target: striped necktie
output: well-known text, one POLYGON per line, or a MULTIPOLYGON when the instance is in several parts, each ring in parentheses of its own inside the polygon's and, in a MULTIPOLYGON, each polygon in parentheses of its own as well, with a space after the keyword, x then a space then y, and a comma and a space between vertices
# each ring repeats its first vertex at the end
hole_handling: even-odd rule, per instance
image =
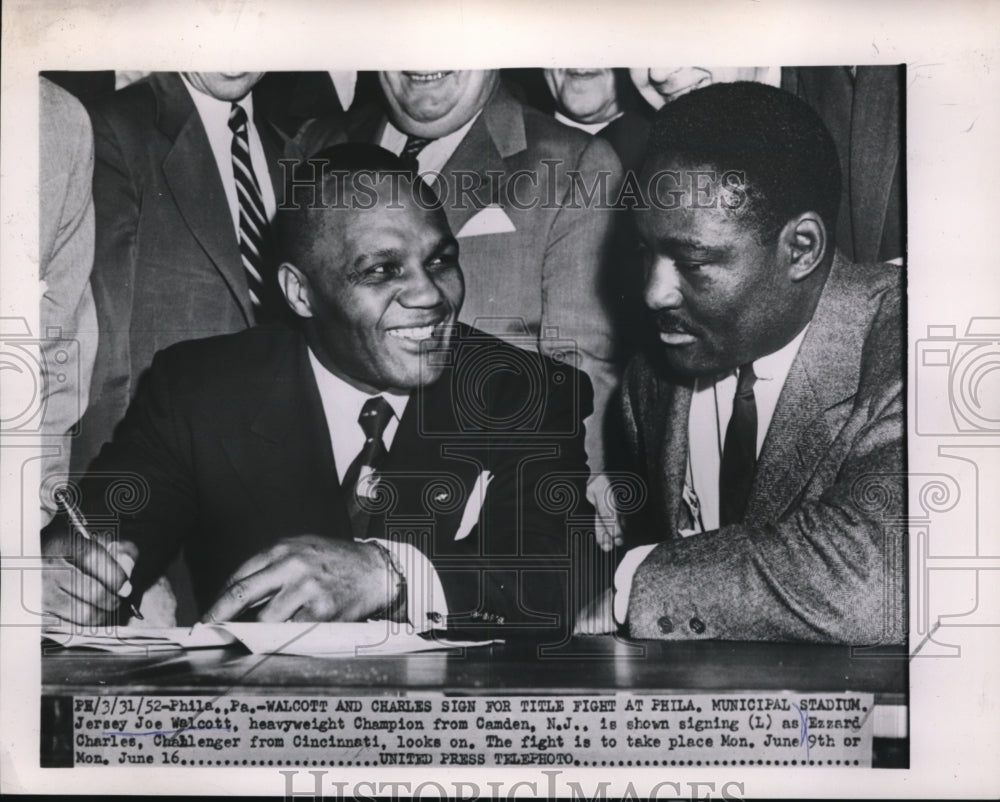
POLYGON ((239 206, 239 243, 241 259, 246 275, 255 317, 258 322, 269 316, 273 293, 270 285, 274 279, 266 271, 263 255, 268 222, 259 186, 254 172, 250 153, 247 114, 241 105, 233 102, 228 123, 233 133, 231 149, 234 176, 239 206))

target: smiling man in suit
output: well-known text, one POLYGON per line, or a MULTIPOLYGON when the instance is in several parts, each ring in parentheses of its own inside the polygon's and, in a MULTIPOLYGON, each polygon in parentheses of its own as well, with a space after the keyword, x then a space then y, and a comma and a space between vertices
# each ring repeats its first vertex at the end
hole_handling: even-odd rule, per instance
POLYGON ((904 551, 891 522, 904 514, 901 274, 893 265, 853 265, 833 250, 841 177, 834 142, 815 113, 791 94, 756 83, 733 83, 699 89, 667 105, 656 115, 641 183, 647 192, 636 218, 646 276, 645 299, 659 330, 658 342, 630 365, 623 386, 625 420, 635 468, 648 483, 646 506, 626 522, 626 537, 641 545, 626 554, 616 573, 615 614, 636 636, 667 639, 798 640, 860 644, 901 641, 905 632, 904 551))
POLYGON ((181 340, 238 331, 285 313, 277 282, 270 226, 283 177, 278 159, 298 154, 286 137, 255 113, 251 91, 263 73, 154 73, 139 82, 98 100, 89 108, 94 132, 95 267, 92 276, 100 334, 89 407, 73 450, 74 471, 84 470, 123 416, 143 374, 157 351, 181 340))
MULTIPOLYGON (((409 621, 416 627, 489 628, 559 637, 568 623, 569 513, 578 521, 594 515, 584 499, 585 463, 582 420, 592 408, 589 382, 570 365, 525 352, 457 323, 464 292, 457 243, 432 192, 393 155, 374 145, 340 145, 305 166, 277 219, 283 256, 278 280, 298 327, 269 327, 175 346, 159 354, 115 438, 102 453, 81 492, 91 517, 116 520, 122 548, 137 560, 130 581, 137 592, 145 591, 182 544, 204 620, 364 620, 383 617, 409 621), (144 504, 116 512, 106 480, 137 476, 144 504), (574 482, 579 509, 572 511, 539 493, 547 476, 574 482)), ((46 588, 46 610, 73 620, 101 620, 127 577, 101 548, 85 542, 74 569, 54 555, 71 553, 65 536, 52 535, 45 550, 54 557, 46 588)))
POLYGON ((622 180, 621 165, 609 143, 563 125, 514 98, 501 83, 498 70, 380 71, 379 78, 385 103, 359 108, 351 114, 346 133, 336 116, 305 127, 298 140, 307 155, 346 136, 350 141, 375 143, 416 163, 421 173, 435 181, 450 227, 461 244, 467 293, 461 319, 523 348, 568 356, 591 377, 595 392, 595 415, 588 423, 587 447, 591 469, 604 468, 603 417, 607 401, 617 383, 610 315, 601 288, 605 270, 616 270, 615 255, 608 252, 614 216, 612 206, 622 180), (584 193, 597 186, 605 187, 589 202, 584 193))

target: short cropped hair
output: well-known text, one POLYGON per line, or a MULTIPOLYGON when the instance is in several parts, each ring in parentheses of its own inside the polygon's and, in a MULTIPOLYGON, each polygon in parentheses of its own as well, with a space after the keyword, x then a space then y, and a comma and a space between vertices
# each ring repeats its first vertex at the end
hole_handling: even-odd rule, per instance
POLYGON ((755 232, 761 243, 773 240, 788 221, 805 210, 820 214, 832 238, 840 203, 841 171, 836 146, 827 128, 813 109, 795 95, 768 85, 751 82, 718 83, 691 92, 663 106, 654 117, 647 148, 647 160, 668 157, 689 166, 708 165, 722 174, 732 171, 742 174, 746 201, 736 212, 755 232))
POLYGON ((404 159, 377 145, 364 143, 344 143, 325 148, 309 158, 295 162, 286 174, 284 196, 278 207, 275 218, 276 243, 280 260, 292 263, 304 270, 308 269, 316 232, 316 212, 320 212, 348 202, 345 191, 352 178, 364 173, 369 174, 373 183, 386 176, 405 180, 422 196, 422 202, 432 206, 437 203, 437 196, 418 176, 415 161, 404 159))

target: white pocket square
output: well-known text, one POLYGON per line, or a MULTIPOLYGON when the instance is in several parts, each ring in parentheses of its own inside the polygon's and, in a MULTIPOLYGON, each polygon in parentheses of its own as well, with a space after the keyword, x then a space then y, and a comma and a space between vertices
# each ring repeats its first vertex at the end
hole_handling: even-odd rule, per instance
POLYGON ((456 238, 471 237, 492 234, 513 232, 517 230, 511 220, 499 206, 491 205, 484 208, 471 217, 462 227, 457 234, 456 238))
POLYGON ((458 541, 466 538, 478 522, 488 486, 493 481, 493 473, 484 470, 477 478, 468 499, 457 531, 454 540, 458 541))

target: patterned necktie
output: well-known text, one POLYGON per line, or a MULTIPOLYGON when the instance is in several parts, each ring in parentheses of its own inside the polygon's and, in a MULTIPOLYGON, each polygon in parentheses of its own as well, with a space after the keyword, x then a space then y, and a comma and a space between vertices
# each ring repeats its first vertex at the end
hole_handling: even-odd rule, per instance
POLYGON ((239 206, 239 244, 242 263, 245 270, 255 317, 258 322, 270 315, 273 305, 270 283, 275 279, 267 274, 263 257, 264 243, 268 223, 261 194, 251 161, 246 111, 238 103, 232 103, 228 124, 233 133, 231 153, 239 206))
POLYGON ((756 378, 751 364, 740 366, 732 414, 727 428, 720 468, 719 493, 720 526, 738 523, 743 520, 748 500, 756 462, 757 414, 753 388, 756 378))
POLYGON ((371 475, 381 466, 388 454, 383 439, 383 434, 394 413, 393 408, 381 395, 366 400, 359 417, 358 421, 365 435, 364 445, 343 476, 341 485, 355 538, 364 538, 370 516, 363 501, 371 497, 374 486, 371 475))
POLYGON ((403 149, 400 155, 401 159, 411 164, 414 169, 419 169, 418 156, 427 145, 435 139, 412 136, 408 136, 403 149))

